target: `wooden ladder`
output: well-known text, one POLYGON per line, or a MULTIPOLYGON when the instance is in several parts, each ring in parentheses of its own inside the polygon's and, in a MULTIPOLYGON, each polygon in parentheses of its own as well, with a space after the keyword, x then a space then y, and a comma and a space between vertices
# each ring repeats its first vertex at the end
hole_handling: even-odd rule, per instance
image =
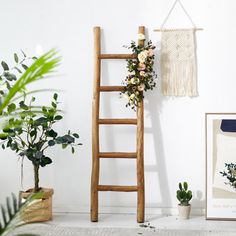
MULTIPOLYGON (((144 162, 143 158, 144 152, 144 117, 143 100, 139 103, 136 114, 137 118, 133 119, 128 118, 124 119, 102 119, 99 117, 100 97, 100 92, 119 92, 123 90, 124 86, 100 86, 101 76, 101 59, 133 59, 137 56, 133 54, 101 54, 101 44, 100 27, 94 27, 94 85, 92 109, 92 165, 91 188, 91 222, 98 222, 98 191, 108 191, 131 192, 137 192, 137 223, 144 223, 145 198, 144 187, 144 162), (129 158, 136 159, 137 167, 137 186, 99 185, 99 174, 100 158, 129 158), (99 141, 99 125, 137 125, 137 131, 136 152, 100 152, 99 141)), ((144 34, 145 34, 145 27, 140 25, 138 32, 144 34)), ((144 46, 144 40, 139 40, 138 43, 140 46, 144 46)))

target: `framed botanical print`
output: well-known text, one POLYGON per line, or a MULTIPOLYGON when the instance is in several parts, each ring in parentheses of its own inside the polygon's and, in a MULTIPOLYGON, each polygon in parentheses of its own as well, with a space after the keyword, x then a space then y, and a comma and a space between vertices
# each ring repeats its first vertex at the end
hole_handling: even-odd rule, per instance
POLYGON ((232 220, 236 220, 236 113, 206 113, 205 117, 206 125, 206 219, 232 220))

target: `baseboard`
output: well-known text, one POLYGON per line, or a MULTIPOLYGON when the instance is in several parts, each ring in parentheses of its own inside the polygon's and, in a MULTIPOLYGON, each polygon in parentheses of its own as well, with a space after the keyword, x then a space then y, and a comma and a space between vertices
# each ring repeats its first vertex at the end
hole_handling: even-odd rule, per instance
MULTIPOLYGON (((58 205, 53 207, 53 211, 56 213, 85 213, 89 214, 90 210, 89 206, 68 205, 58 205)), ((136 214, 137 209, 134 207, 124 207, 116 206, 118 207, 112 206, 102 206, 100 207, 99 208, 99 213, 106 214, 136 214)), ((170 208, 150 207, 146 207, 145 210, 145 214, 156 215, 178 215, 178 211, 177 207, 175 208, 170 208)), ((191 215, 202 216, 204 215, 205 210, 202 208, 196 208, 192 207, 191 211, 191 215)))

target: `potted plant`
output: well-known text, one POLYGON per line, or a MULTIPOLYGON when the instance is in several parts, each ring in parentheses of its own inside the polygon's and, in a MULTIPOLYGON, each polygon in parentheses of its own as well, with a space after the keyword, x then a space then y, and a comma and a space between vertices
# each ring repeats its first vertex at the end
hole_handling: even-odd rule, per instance
POLYGON ((179 216, 182 219, 188 219, 190 214, 191 206, 189 203, 189 202, 192 198, 192 191, 188 190, 188 184, 187 182, 183 182, 183 184, 181 183, 179 183, 179 188, 176 193, 177 199, 178 199, 180 203, 178 204, 179 216))
POLYGON ((24 216, 28 219, 24 220, 30 222, 46 221, 52 219, 52 199, 53 189, 40 187, 39 182, 39 173, 40 167, 44 167, 52 163, 52 159, 45 153, 48 149, 56 145, 61 145, 63 149, 69 147, 70 147, 73 154, 75 151, 75 146, 81 144, 75 142, 80 136, 76 133, 69 132, 61 136, 54 130, 54 125, 59 122, 63 118, 60 114, 59 116, 57 108, 58 104, 57 100, 58 96, 55 92, 50 107, 43 106, 40 113, 34 110, 32 105, 35 100, 34 96, 27 104, 26 99, 19 102, 19 108, 13 103, 8 106, 8 115, 13 114, 17 115, 7 120, 3 129, 3 133, 0 134, 0 138, 5 140, 5 142, 2 146, 3 149, 8 148, 17 153, 20 157, 25 158, 32 162, 34 173, 34 186, 33 188, 21 193, 22 198, 27 198, 31 193, 42 192, 43 196, 37 203, 33 204, 26 210, 24 216))

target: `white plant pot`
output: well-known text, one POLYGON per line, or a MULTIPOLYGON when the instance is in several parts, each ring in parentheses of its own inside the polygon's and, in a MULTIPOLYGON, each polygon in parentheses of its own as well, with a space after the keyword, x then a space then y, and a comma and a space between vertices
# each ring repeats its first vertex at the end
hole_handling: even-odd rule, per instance
POLYGON ((179 218, 182 219, 189 219, 190 212, 191 208, 191 205, 185 206, 179 204, 178 206, 179 214, 179 218))

